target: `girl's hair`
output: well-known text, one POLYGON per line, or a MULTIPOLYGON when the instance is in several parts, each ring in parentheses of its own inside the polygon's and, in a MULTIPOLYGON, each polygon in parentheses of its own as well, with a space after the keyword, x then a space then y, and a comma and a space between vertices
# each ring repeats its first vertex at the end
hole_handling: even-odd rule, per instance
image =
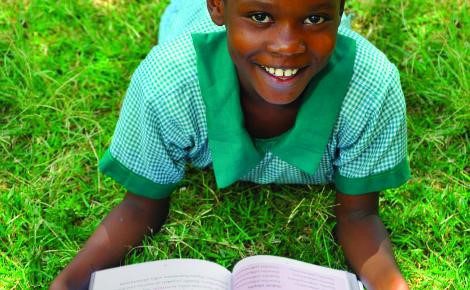
MULTIPOLYGON (((340 15, 342 15, 344 11, 344 7, 345 3, 346 0, 340 0, 340 15)), ((228 1, 229 0, 223 0, 224 3, 228 1)))

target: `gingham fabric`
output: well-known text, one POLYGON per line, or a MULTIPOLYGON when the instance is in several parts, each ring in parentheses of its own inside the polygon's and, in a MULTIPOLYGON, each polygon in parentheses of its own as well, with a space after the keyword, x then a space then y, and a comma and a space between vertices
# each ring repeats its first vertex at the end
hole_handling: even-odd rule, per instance
MULTIPOLYGON (((123 104, 121 112, 110 147, 100 162, 100 169, 115 179, 133 193, 152 198, 161 198, 169 195, 184 176, 185 167, 188 163, 200 168, 211 166, 213 162, 209 144, 206 108, 201 91, 196 52, 191 33, 223 33, 224 28, 213 25, 205 8, 205 1, 178 0, 171 3, 162 19, 159 38, 161 43, 153 48, 134 73, 123 104)), ((339 112, 319 162, 315 167, 315 171, 309 173, 298 168, 294 162, 287 162, 269 150, 277 140, 252 140, 254 146, 263 157, 257 164, 242 174, 239 179, 256 183, 335 184, 338 190, 347 194, 360 194, 398 186, 409 178, 409 168, 407 159, 405 103, 396 67, 388 61, 384 55, 365 39, 343 24, 337 33, 355 41, 356 50, 352 76, 347 87, 339 112)), ((312 138, 312 147, 317 142, 312 138)), ((229 172, 239 168, 228 168, 229 172)), ((238 156, 239 160, 243 160, 243 156, 238 156)), ((215 175, 218 182, 218 171, 215 175)))

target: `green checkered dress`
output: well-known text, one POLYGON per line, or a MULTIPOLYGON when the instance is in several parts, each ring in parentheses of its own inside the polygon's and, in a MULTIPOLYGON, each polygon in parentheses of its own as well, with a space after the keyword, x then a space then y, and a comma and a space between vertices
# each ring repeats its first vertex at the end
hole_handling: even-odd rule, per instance
POLYGON ((313 79, 303 95, 302 102, 294 127, 282 135, 269 139, 252 139, 243 127, 243 115, 240 106, 236 71, 226 48, 225 30, 212 24, 203 5, 195 5, 181 18, 191 22, 167 30, 169 37, 161 37, 159 46, 154 47, 135 72, 127 92, 111 144, 100 162, 100 169, 134 193, 151 198, 162 198, 168 196, 183 177, 187 163, 200 168, 213 167, 218 187, 225 187, 240 179, 257 183, 334 184, 339 191, 348 194, 359 194, 382 190, 403 184, 410 176, 407 154, 405 103, 396 67, 378 50, 365 39, 345 25, 340 26, 336 49, 327 67, 313 79), (179 30, 176 38, 171 30, 179 30))

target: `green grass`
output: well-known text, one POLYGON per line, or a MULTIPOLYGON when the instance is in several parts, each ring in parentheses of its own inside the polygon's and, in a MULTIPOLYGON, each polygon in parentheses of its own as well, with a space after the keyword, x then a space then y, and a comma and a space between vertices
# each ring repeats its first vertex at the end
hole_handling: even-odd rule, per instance
MULTIPOLYGON (((97 161, 109 144, 124 93, 133 70, 156 42, 159 17, 168 1, 92 1, 6 0, 0 4, 0 289, 45 289, 55 275, 69 262, 106 213, 123 198, 124 189, 108 178, 98 174, 97 161)), ((384 193, 380 201, 382 218, 390 231, 398 262, 406 278, 414 289, 468 289, 470 273, 469 212, 470 173, 469 160, 470 91, 468 81, 469 53, 469 30, 468 1, 397 0, 383 1, 350 0, 347 11, 356 15, 354 26, 387 54, 400 70, 408 107, 409 151, 414 178, 407 185, 384 193)), ((242 257, 255 254, 281 255, 338 268, 346 268, 343 255, 331 236, 333 221, 330 210, 334 197, 330 187, 262 186, 241 183, 224 190, 216 190, 212 172, 191 169, 180 190, 174 193, 169 220, 160 234, 146 240, 143 246, 133 250, 126 258, 126 263, 175 257, 191 257, 209 259, 230 267, 242 257)))

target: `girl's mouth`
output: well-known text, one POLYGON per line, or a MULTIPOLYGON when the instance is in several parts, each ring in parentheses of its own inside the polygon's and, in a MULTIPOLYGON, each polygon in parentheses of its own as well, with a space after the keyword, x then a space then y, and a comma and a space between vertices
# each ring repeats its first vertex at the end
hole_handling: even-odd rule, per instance
POLYGON ((281 81, 287 81, 294 78, 303 68, 279 68, 269 67, 261 65, 258 66, 263 69, 266 73, 275 78, 281 81))

